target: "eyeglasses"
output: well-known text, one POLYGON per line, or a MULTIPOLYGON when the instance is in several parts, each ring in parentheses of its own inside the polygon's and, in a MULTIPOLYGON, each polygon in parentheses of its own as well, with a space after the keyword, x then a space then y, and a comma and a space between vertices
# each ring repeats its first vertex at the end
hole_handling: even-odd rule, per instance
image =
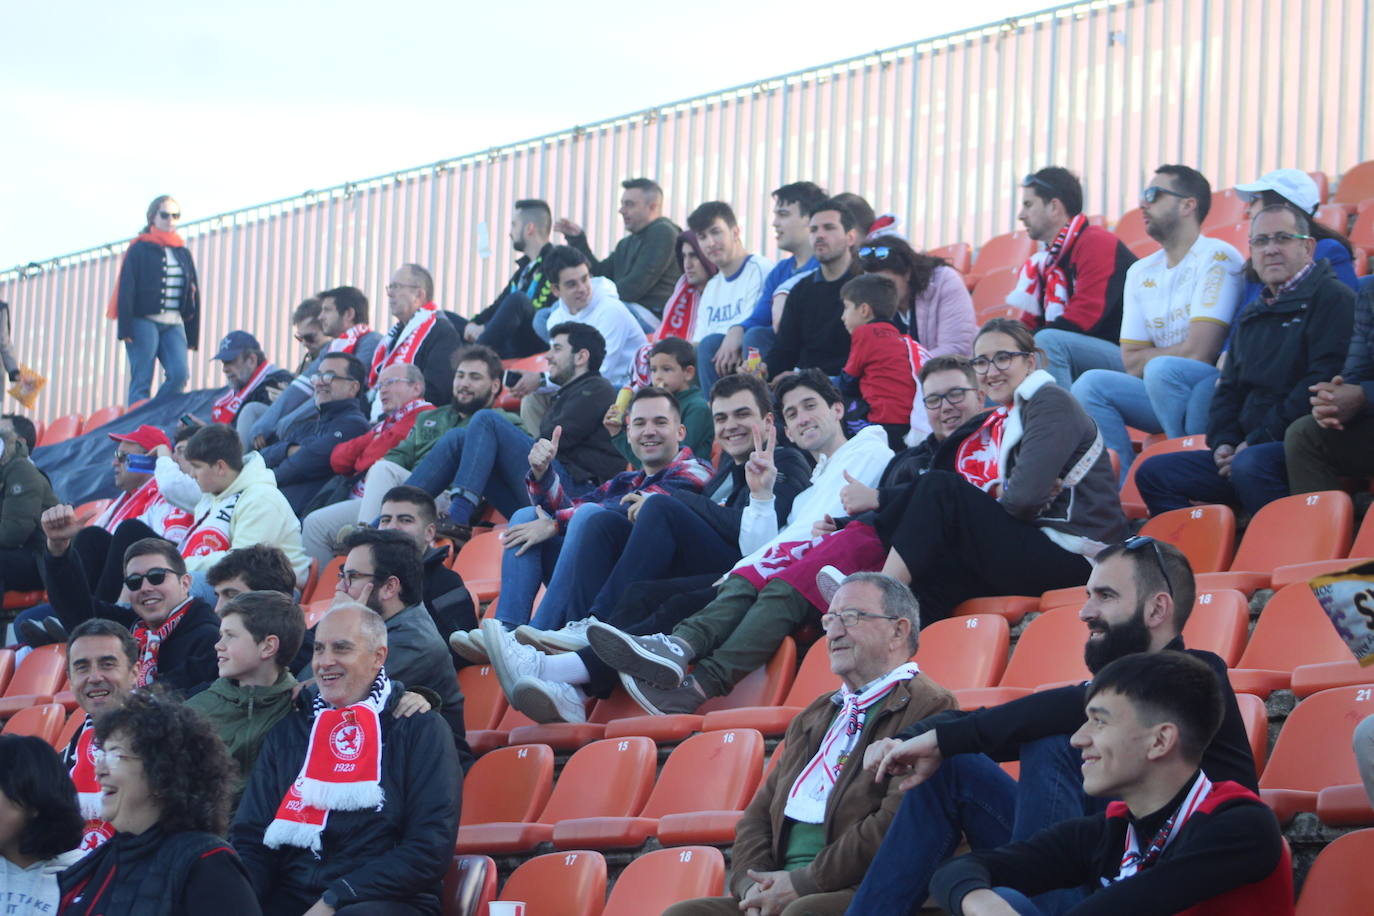
POLYGON ((114 767, 127 760, 142 760, 142 758, 122 750, 109 750, 96 746, 91 746, 91 755, 93 762, 96 766, 108 765, 110 767, 114 767))
POLYGON ((158 216, 164 219, 175 220, 179 220, 181 216, 180 212, 174 213, 166 211, 159 211, 158 216))
POLYGON ((397 383, 411 382, 412 381, 404 376, 394 376, 380 381, 378 387, 384 388, 397 383))
POLYGON ((822 629, 827 629, 837 621, 841 622, 846 629, 852 628, 862 619, 879 619, 896 620, 901 618, 894 615, 885 615, 847 609, 837 612, 826 612, 820 617, 822 629))
POLYGON ((1181 198, 1190 198, 1194 195, 1185 194, 1157 185, 1152 185, 1143 189, 1140 195, 1140 200, 1146 204, 1150 204, 1156 201, 1161 194, 1181 198))
POLYGON ((129 591, 135 592, 142 588, 145 578, 152 586, 161 586, 169 575, 174 576, 178 574, 171 568, 151 568, 142 574, 131 574, 124 577, 123 582, 129 591))
POLYGON ((1285 232, 1273 233, 1251 237, 1249 241, 1251 249, 1261 249, 1266 248, 1272 244, 1282 246, 1294 241, 1312 239, 1313 236, 1305 234, 1297 234, 1285 232))
POLYGON ((416 289, 420 288, 419 284, 388 283, 385 287, 385 291, 389 293, 393 293, 406 288, 416 289))
POLYGON ((313 332, 304 335, 298 334, 293 335, 295 340, 308 346, 310 346, 317 342, 320 338, 320 334, 313 332))
POLYGON ((1001 371, 1008 369, 1016 357, 1031 357, 1031 353, 1027 351, 997 351, 991 357, 981 356, 974 357, 971 361, 972 366, 977 374, 984 375, 989 372, 990 367, 994 367, 1001 371))
POLYGON ((888 258, 891 253, 891 249, 886 246, 865 246, 858 249, 858 256, 862 258, 867 258, 871 257, 878 260, 883 260, 888 258))
POLYGON ((943 400, 952 405, 957 405, 963 402, 967 393, 978 390, 967 387, 955 387, 943 393, 927 395, 923 398, 923 402, 927 408, 933 410, 938 408, 943 400))
POLYGON ((374 573, 366 573, 344 568, 340 568, 338 574, 338 578, 340 582, 344 583, 345 588, 351 588, 355 581, 359 579, 374 579, 378 576, 374 573))
POLYGON ((1172 598, 1174 594, 1174 590, 1164 562, 1161 550, 1158 543, 1154 538, 1147 536, 1135 536, 1123 542, 1125 549, 1131 551, 1142 549, 1147 545, 1153 548, 1153 554, 1160 572, 1165 581, 1167 591, 1172 598))
POLYGON ((312 377, 312 382, 325 385, 330 385, 334 380, 356 381, 349 376, 331 371, 316 372, 312 377))

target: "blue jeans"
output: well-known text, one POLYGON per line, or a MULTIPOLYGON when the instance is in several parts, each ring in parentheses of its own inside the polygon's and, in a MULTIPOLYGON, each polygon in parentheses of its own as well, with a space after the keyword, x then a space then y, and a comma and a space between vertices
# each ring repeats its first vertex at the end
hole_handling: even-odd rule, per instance
POLYGON ((130 378, 128 392, 129 405, 150 396, 156 361, 160 361, 163 367, 164 379, 158 394, 176 395, 183 392, 188 380, 187 350, 188 346, 183 324, 161 324, 146 318, 134 318, 132 322, 133 339, 125 343, 126 354, 130 365, 130 378))
POLYGON ((1015 800, 1018 793, 1016 782, 992 760, 982 754, 959 754, 946 759, 931 778, 906 793, 847 912, 854 914, 898 914, 918 912, 929 893, 928 885, 933 872, 953 853, 964 836, 974 850, 992 849, 1006 844, 1011 836, 1015 800))
POLYGON ((1037 346, 1044 350, 1046 355, 1046 369, 1054 376, 1056 383, 1066 390, 1071 389, 1073 381, 1079 376, 1090 369, 1107 369, 1124 372, 1119 345, 1087 334, 1048 327, 1036 333, 1034 337, 1037 346))
POLYGON ((1127 425, 1151 433, 1157 433, 1162 429, 1157 419, 1143 380, 1124 372, 1092 368, 1081 375, 1072 384, 1072 393, 1097 425, 1107 447, 1117 452, 1121 464, 1119 485, 1124 483, 1129 468, 1135 456, 1127 425))
POLYGON ((1169 438, 1205 434, 1211 400, 1220 372, 1215 366, 1187 357, 1159 356, 1146 363, 1143 377, 1146 390, 1163 433, 1169 438))
MULTIPOLYGON (((586 547, 591 526, 587 521, 592 517, 615 512, 595 504, 588 504, 578 508, 564 535, 557 535, 527 550, 521 555, 514 549, 506 549, 502 556, 500 598, 496 617, 510 629, 529 622, 542 629, 562 627, 563 622, 556 605, 546 612, 547 599, 557 594, 567 595, 568 591, 580 585, 585 588, 589 580, 598 581, 578 566, 580 561, 592 558, 586 547), (531 621, 533 603, 541 583, 547 584, 546 601, 540 605, 540 616, 531 621), (559 559, 567 555, 568 561, 560 564, 559 559)), ((508 517, 512 525, 531 521, 538 517, 534 507, 524 507, 508 517)), ((630 523, 621 516, 627 528, 630 523)))
MULTIPOLYGON (((576 509, 569 523, 550 576, 546 578, 547 588, 544 599, 530 623, 538 629, 559 629, 570 621, 584 618, 601 584, 608 576, 637 525, 633 525, 619 506, 613 508, 587 502, 576 509)), ((502 598, 498 608, 499 616, 506 620, 505 563, 503 559, 503 581, 502 598)), ((529 616, 529 607, 521 604, 513 609, 514 617, 529 616)))
POLYGON ((1136 483, 1151 515, 1192 505, 1192 501, 1240 505, 1246 513, 1252 514, 1273 500, 1289 495, 1283 442, 1248 446, 1232 460, 1230 478, 1220 477, 1211 451, 1195 451, 1158 455, 1143 463, 1136 473, 1136 483))
POLYGON ((998 887, 993 889, 995 893, 1011 906, 1018 916, 1048 916, 1047 911, 1041 908, 1023 894, 1015 889, 1004 887, 998 887))
MULTIPOLYGON (((705 336, 697 345, 697 375, 702 392, 709 399, 711 389, 719 377, 715 370, 714 360, 724 340, 724 334, 713 334, 705 336)), ((749 347, 757 348, 762 356, 766 358, 773 346, 776 336, 771 326, 746 328, 742 342, 742 357, 747 355, 749 347)))

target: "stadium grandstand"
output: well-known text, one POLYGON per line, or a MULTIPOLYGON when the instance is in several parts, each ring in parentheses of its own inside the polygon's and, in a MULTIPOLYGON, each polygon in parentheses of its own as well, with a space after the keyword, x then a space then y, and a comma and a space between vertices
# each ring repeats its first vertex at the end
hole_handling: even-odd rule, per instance
MULTIPOLYGON (((1095 612, 1082 611, 1090 576, 1109 565, 1086 560, 1107 543, 1125 543, 1113 561, 1157 562, 1169 621, 1179 594, 1181 640, 1225 667, 1237 721, 1223 720, 1214 743, 1233 725, 1250 760, 1255 792, 1277 819, 1294 902, 1220 897, 1177 911, 1345 916, 1372 911, 1374 876, 1374 668, 1357 659, 1310 582, 1329 575, 1374 588, 1374 474, 1368 439, 1332 445, 1336 433, 1357 437, 1361 410, 1322 415, 1321 386, 1336 390, 1374 385, 1374 118, 1369 117, 1374 7, 1369 0, 1097 0, 1067 5, 187 223, 179 228, 197 268, 202 319, 186 392, 129 403, 130 367, 105 310, 120 279, 131 239, 0 271, 16 359, 48 379, 26 414, 34 423, 32 463, 44 473, 23 478, 11 466, 24 424, 0 430, 12 456, 0 461, 0 540, 23 527, 15 543, 0 543, 5 647, 0 649, 0 720, 4 734, 38 735, 59 751, 75 748, 95 717, 69 668, 66 635, 172 571, 137 555, 131 531, 172 540, 189 583, 176 600, 207 605, 227 582, 255 586, 262 558, 230 562, 241 551, 267 545, 312 634, 342 592, 390 618, 420 604, 461 689, 456 714, 445 689, 420 683, 426 700, 457 719, 459 757, 470 747, 453 850, 438 901, 445 916, 485 914, 491 901, 525 901, 527 916, 655 915, 690 898, 767 893, 775 880, 732 873, 738 824, 749 821, 752 861, 769 861, 780 875, 796 854, 807 872, 800 894, 841 891, 812 911, 768 899, 773 913, 897 912, 863 907, 884 881, 876 839, 854 827, 850 855, 875 863, 828 887, 811 864, 836 843, 826 834, 837 807, 797 821, 802 806, 771 805, 790 787, 777 779, 789 742, 812 738, 824 769, 831 706, 815 729, 788 726, 814 713, 813 701, 843 688, 836 701, 873 742, 848 703, 872 684, 850 684, 831 643, 863 619, 845 617, 804 559, 849 534, 834 551, 843 573, 882 573, 922 605, 920 647, 895 661, 914 661, 933 693, 930 714, 988 709, 1078 686, 1099 670, 1083 641, 1096 632, 1095 612), (574 323, 575 275, 589 259, 558 236, 566 219, 585 231, 586 246, 607 253, 624 234, 616 208, 628 179, 649 175, 665 216, 694 238, 674 236, 679 275, 686 261, 711 260, 710 273, 744 272, 748 252, 778 254, 771 230, 774 206, 800 202, 780 193, 790 182, 858 195, 871 206, 870 226, 851 227, 860 209, 805 197, 811 239, 827 231, 819 216, 837 213, 834 231, 851 236, 839 278, 881 274, 895 237, 953 270, 967 338, 934 361, 916 308, 896 333, 904 399, 896 433, 867 436, 847 409, 833 447, 812 447, 790 418, 796 392, 877 409, 847 344, 832 367, 822 352, 831 342, 798 318, 796 361, 773 364, 776 424, 755 425, 734 472, 728 422, 717 403, 753 390, 736 385, 701 408, 710 453, 658 459, 625 414, 658 398, 691 438, 688 398, 658 376, 665 360, 689 377, 700 377, 710 361, 661 343, 675 335, 631 309, 620 317, 637 334, 620 379, 604 380, 614 359, 611 331, 590 318, 574 323), (295 364, 302 324, 291 311, 304 298, 332 299, 343 314, 339 288, 356 287, 373 303, 372 330, 402 318, 369 365, 350 350, 301 358, 298 385, 319 410, 295 425, 263 433, 246 419, 255 382, 225 389, 221 369, 247 353, 295 364), (1207 249, 1214 264, 1232 258, 1233 299, 1206 358, 1187 348, 1193 337, 1129 339, 1120 310, 1133 307, 1131 282, 1152 265, 1174 267, 1171 227, 1193 219, 1194 232, 1226 248, 1207 249), (500 374, 459 342, 475 342, 485 326, 475 322, 507 284, 510 213, 531 211, 530 201, 546 201, 556 270, 538 353, 501 359, 500 374), (1066 269, 1054 264, 1079 233, 1116 252, 1117 325, 1096 336, 1116 364, 1060 367, 1050 332, 1063 331, 1071 297, 1054 313, 1043 286, 1026 280, 1066 269), (679 528, 663 514, 660 540, 639 545, 633 532, 600 553, 583 539, 597 514, 623 519, 622 496, 659 495, 660 505, 679 487, 724 512, 735 492, 745 521, 736 515, 720 557, 689 562, 681 554, 704 550, 708 527, 679 528), (1087 393, 1100 372, 1151 385, 1136 348, 1200 362, 1201 416, 1189 418, 1180 393, 1176 411, 1187 428, 1171 429, 1161 403, 1141 421, 1119 401, 1117 440, 1087 393), (1000 419, 992 428, 989 470, 937 450, 941 411, 956 411, 959 392, 939 397, 935 376, 962 372, 983 388, 990 416, 1014 417, 1025 438, 1004 440, 1000 419), (355 576, 388 576, 383 552, 396 545, 367 539, 398 515, 397 502, 439 522, 423 543, 424 601, 353 588, 355 576), (1062 395, 1052 425, 1066 442, 1081 428, 1082 446, 1060 454, 1033 506, 1018 514, 1009 493, 1013 450, 1030 467, 1034 375, 1062 395), (660 628, 586 626, 608 590, 658 545, 679 545, 646 579, 679 583, 649 597, 660 628), (1252 312, 1280 303, 1310 278, 1331 276, 1300 305, 1310 323, 1341 341, 1336 355, 1305 339, 1302 355, 1248 330, 1252 312), (450 338, 437 397, 404 315, 395 312, 398 288, 433 289, 419 298, 450 338), (570 445, 557 394, 587 373, 605 388, 588 436, 605 437, 604 449, 570 445), (967 538, 1012 545, 1011 527, 1034 523, 1065 572, 1051 574, 1021 548, 969 550, 954 532, 974 512, 1001 513, 967 538), (531 717, 515 697, 531 671, 572 673, 574 713, 531 717), (665 651, 693 661, 668 688, 652 688, 634 662, 617 664, 613 642, 662 666, 665 651), (1228 407, 1213 390, 1269 392, 1262 420, 1236 405, 1232 428, 1215 418, 1228 407), (743 591, 741 568, 791 548, 797 582, 773 569, 743 591), (728 631, 702 646, 702 617, 745 594, 728 631), (743 227, 737 258, 715 262, 714 225, 743 227), (493 461, 475 488, 468 465, 479 431, 491 435, 493 461), (793 613, 796 626, 772 638, 754 615, 793 613), (702 689, 683 712, 652 700, 694 684, 702 689), (424 439, 425 426, 441 421, 468 431, 463 439, 424 439), (932 434, 920 476, 895 469, 932 434), (1322 244, 1338 244, 1349 276, 1312 254, 1322 244), (232 517, 234 499, 254 500, 253 534, 232 517), (771 838, 758 826, 772 816, 807 829, 771 838), (939 564, 921 562, 933 536, 911 523, 917 516, 941 538, 939 564), (693 611, 663 622, 665 607, 707 591, 693 611), (425 477, 443 443, 457 442, 444 473, 425 477), (1287 266, 1263 253, 1312 243, 1287 266), (900 514, 878 501, 901 487, 909 500, 900 514), (1036 234, 1041 208, 1061 215, 1051 232, 1036 234), (845 480, 826 482, 831 455, 841 455, 845 480), (741 675, 722 675, 739 656, 756 659, 741 675), (962 495, 936 493, 932 480, 955 480, 962 495), (778 479, 763 482, 753 462, 763 457, 778 479), (301 480, 299 454, 324 470, 301 480), (69 568, 86 564, 75 601, 69 568), (597 327, 593 344, 571 329, 575 323, 597 327), (751 523, 766 515, 765 534, 749 540, 751 523), (1013 372, 1004 398, 990 379, 1013 372), (518 568, 515 547, 540 559, 518 568), (745 813, 764 792, 771 806, 745 813), (386 390, 411 387, 400 404, 386 390), (785 580, 788 595, 777 598, 774 581, 785 580)), ((780 346, 788 317, 821 295, 883 323, 879 307, 849 300, 883 284, 814 292, 834 280, 822 259, 785 297, 770 300, 780 346)), ((1035 764, 1003 745, 964 743, 946 762, 982 751, 1023 782, 1035 764)), ((140 622, 125 606, 144 662, 175 632, 140 622)), ((1125 654, 1180 647, 1124 625, 1125 654)), ((946 871, 910 903, 911 912, 940 913, 946 871)), ((859 760, 842 756, 818 799, 846 789, 859 760)), ((636 498, 625 531, 656 501, 636 498)), ((884 593, 873 614, 900 623, 884 593)), ((174 685, 193 692, 224 672, 174 685)), ((643 581, 615 594, 623 610, 643 581)), ((264 780, 254 768, 244 804, 264 780)), ((285 372, 275 398, 288 391, 295 373, 285 372)), ((891 821, 898 802, 873 807, 891 821)), ((814 789, 804 772, 790 790, 814 789)), ((938 755, 955 740, 938 732, 938 755)))

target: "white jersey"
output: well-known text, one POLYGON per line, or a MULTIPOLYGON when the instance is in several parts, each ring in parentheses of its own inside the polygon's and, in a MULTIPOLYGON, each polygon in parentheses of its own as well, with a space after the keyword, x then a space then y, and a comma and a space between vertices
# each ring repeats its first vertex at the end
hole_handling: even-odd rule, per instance
POLYGON ((1126 276, 1120 342, 1163 348, 1182 343, 1187 338, 1190 322, 1207 321, 1229 327, 1244 291, 1243 258, 1229 243, 1200 235, 1185 256, 1171 268, 1167 265, 1167 253, 1162 249, 1132 264, 1126 276))
POLYGON ((699 343, 703 338, 712 334, 723 334, 749 317, 761 296, 765 280, 774 266, 774 262, 760 255, 748 255, 739 270, 729 278, 719 272, 708 281, 701 294, 696 310, 690 337, 692 343, 699 343))

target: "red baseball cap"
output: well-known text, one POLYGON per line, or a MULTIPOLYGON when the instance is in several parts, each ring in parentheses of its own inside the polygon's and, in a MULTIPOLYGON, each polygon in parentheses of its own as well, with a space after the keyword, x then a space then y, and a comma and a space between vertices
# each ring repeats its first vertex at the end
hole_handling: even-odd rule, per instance
POLYGON ((162 430, 154 426, 145 424, 128 433, 108 433, 110 439, 117 442, 130 442, 140 446, 146 451, 150 452, 159 445, 171 448, 170 442, 162 430))

